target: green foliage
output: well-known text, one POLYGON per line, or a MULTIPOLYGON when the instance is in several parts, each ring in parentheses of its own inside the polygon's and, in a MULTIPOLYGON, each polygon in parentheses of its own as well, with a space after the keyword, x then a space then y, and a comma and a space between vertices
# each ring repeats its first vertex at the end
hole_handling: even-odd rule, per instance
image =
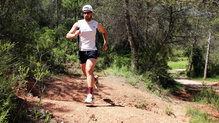
POLYGON ((75 61, 75 56, 76 56, 73 51, 72 53, 73 44, 69 39, 68 41, 65 37, 65 33, 63 32, 67 32, 66 28, 61 25, 56 29, 50 29, 46 27, 39 30, 35 34, 37 38, 36 40, 36 44, 34 48, 36 52, 35 53, 36 58, 30 57, 34 59, 32 59, 30 64, 36 64, 34 63, 38 61, 47 65, 44 67, 47 67, 53 71, 56 72, 64 71, 61 66, 63 66, 64 63, 68 61, 68 62, 72 60, 73 57, 75 61))
POLYGON ((169 65, 170 69, 186 69, 188 65, 188 59, 185 57, 180 57, 182 58, 178 58, 176 59, 175 57, 174 61, 169 61, 168 63, 168 67, 169 65))
POLYGON ((42 92, 44 92, 45 87, 44 83, 44 79, 49 76, 50 72, 45 65, 43 65, 39 62, 37 62, 35 68, 31 71, 33 75, 33 77, 35 80, 35 82, 33 86, 30 90, 31 91, 34 87, 35 86, 37 85, 35 84, 39 84, 41 91, 42 92))
POLYGON ((169 115, 173 114, 172 109, 170 106, 166 106, 165 113, 166 115, 171 116, 169 115))
POLYGON ((188 77, 191 79, 198 80, 198 81, 211 82, 215 82, 219 81, 219 75, 215 75, 217 76, 213 76, 206 78, 206 80, 203 79, 203 77, 188 77))
POLYGON ((197 96, 194 96, 196 97, 192 100, 198 102, 207 103, 214 104, 214 105, 218 111, 219 109, 219 95, 215 92, 213 88, 207 89, 209 88, 202 88, 200 92, 199 92, 197 96))
POLYGON ((13 111, 15 109, 15 105, 13 101, 12 103, 13 97, 14 99, 14 94, 11 88, 13 85, 14 87, 14 82, 12 81, 5 80, 7 79, 4 77, 0 77, 0 94, 1 92, 0 97, 0 122, 4 122, 9 120, 10 119, 10 115, 11 111, 13 111))
POLYGON ((113 53, 111 54, 113 61, 114 59, 113 64, 114 65, 119 68, 123 67, 121 66, 125 66, 129 68, 130 68, 131 64, 130 61, 131 63, 131 58, 130 60, 131 55, 129 54, 120 55, 115 53, 113 53))
MULTIPOLYGON (((109 51, 101 51, 102 43, 102 34, 97 34, 97 41, 99 48, 100 57, 95 69, 101 70, 111 66, 114 72, 124 76, 134 85, 139 77, 135 76, 130 70, 131 62, 131 48, 127 38, 124 16, 123 1, 111 0, 103 0, 99 1, 95 0, 44 0, 40 1, 36 0, 4 0, 0 2, 1 10, 0 15, 0 76, 4 82, 8 80, 14 74, 15 78, 10 81, 17 81, 18 85, 24 85, 27 77, 33 78, 41 83, 48 74, 53 73, 65 72, 64 64, 68 62, 78 62, 78 48, 77 39, 69 40, 65 39, 65 34, 69 31, 73 24, 82 17, 81 8, 84 4, 90 3, 94 8, 94 19, 102 23, 108 33, 109 47, 109 51), (16 68, 15 64, 20 67, 16 68)), ((180 47, 184 50, 187 48, 189 60, 193 59, 194 63, 192 71, 192 76, 198 76, 202 75, 204 63, 205 49, 205 37, 206 29, 212 29, 212 47, 209 64, 208 75, 215 76, 219 74, 218 55, 218 23, 217 14, 218 6, 215 6, 211 0, 208 4, 200 2, 184 2, 173 0, 160 1, 152 0, 131 0, 129 8, 131 24, 135 43, 138 54, 138 69, 135 73, 143 75, 145 79, 147 88, 157 93, 160 93, 158 88, 163 88, 167 89, 172 88, 176 85, 168 73, 168 64, 172 68, 184 68, 186 64, 183 59, 180 64, 176 65, 176 62, 168 62, 168 60, 174 61, 172 53, 177 52, 177 56, 181 54, 176 47, 180 47), (196 41, 197 47, 191 47, 192 42, 196 41), (172 51, 173 46, 177 51, 172 51)), ((5 113, 1 115, 2 117, 9 113, 5 108, 5 113)), ((3 100, 7 100, 4 96, 3 100)))
POLYGON ((12 54, 10 54, 10 50, 14 47, 14 45, 10 43, 3 43, 0 39, 0 45, 1 43, 0 48, 0 60, 1 58, 0 63, 0 76, 2 76, 5 72, 6 74, 8 70, 9 73, 8 68, 12 66, 12 64, 8 64, 12 61, 12 54))
POLYGON ((173 49, 172 48, 172 53, 169 57, 168 66, 170 69, 186 69, 188 65, 189 61, 188 62, 188 57, 185 57, 184 52, 184 50, 177 47, 173 49))
POLYGON ((25 110, 22 110, 21 102, 19 102, 19 101, 15 95, 15 88, 16 90, 19 86, 18 84, 22 82, 20 81, 24 82, 24 79, 28 76, 29 68, 21 66, 19 67, 18 71, 18 75, 15 75, 16 71, 15 73, 11 73, 11 71, 14 72, 11 68, 16 68, 14 63, 12 61, 11 49, 15 46, 14 45, 9 43, 1 43, 0 50, 1 55, 0 56, 1 60, 0 61, 0 67, 3 69, 0 69, 0 114, 0 121, 1 123, 8 122, 21 121, 21 120, 25 121, 26 117, 26 113, 25 110), (9 64, 10 62, 10 66, 9 64))
POLYGON ((18 74, 15 81, 16 81, 16 88, 15 86, 16 89, 25 91, 27 89, 26 86, 26 85, 28 81, 27 82, 26 78, 29 77, 29 67, 23 67, 22 65, 20 66, 19 66, 18 70, 18 74))
MULTIPOLYGON (((208 75, 209 79, 212 78, 216 78, 217 79, 219 75, 219 63, 215 62, 217 63, 213 62, 210 62, 208 66, 208 75)), ((207 79, 208 79, 208 78, 207 77, 207 79)))
POLYGON ((149 75, 146 75, 145 78, 145 88, 151 92, 155 93, 156 95, 160 96, 161 92, 159 91, 161 91, 159 85, 156 83, 152 82, 152 81, 149 75))
POLYGON ((142 110, 146 109, 148 104, 144 101, 144 102, 139 103, 141 104, 135 104, 135 107, 139 109, 144 109, 142 110))
MULTIPOLYGON (((74 54, 72 55, 66 54, 66 60, 69 62, 78 62, 79 60, 78 59, 78 55, 74 54)), ((98 64, 100 60, 101 61, 99 58, 98 60, 98 64)))
POLYGON ((8 73, 9 68, 8 64, 11 62, 12 58, 9 51, 14 46, 9 43, 5 43, 5 44, 0 41, 0 57, 1 58, 0 63, 0 122, 6 122, 9 118, 10 120, 10 113, 14 108, 14 102, 13 104, 12 100, 14 97, 14 93, 12 89, 12 88, 15 84, 15 82, 11 80, 6 77, 8 73))
POLYGON ((132 85, 136 85, 135 84, 138 80, 137 79, 137 75, 134 74, 136 73, 131 72, 130 67, 125 66, 119 67, 115 65, 111 66, 109 70, 110 70, 112 74, 118 76, 122 76, 126 78, 128 82, 132 85))
POLYGON ((62 2, 62 6, 68 8, 69 9, 73 9, 77 7, 78 10, 81 6, 82 8, 83 3, 84 5, 84 0, 63 0, 62 2))
POLYGON ((205 113, 203 113, 198 109, 194 109, 188 108, 186 112, 187 115, 191 116, 191 118, 190 123, 214 123, 218 122, 218 120, 214 120, 210 118, 209 119, 209 114, 205 113))
POLYGON ((39 102, 38 101, 37 107, 33 106, 33 111, 34 115, 33 113, 34 119, 36 121, 42 121, 43 119, 43 122, 47 123, 47 121, 48 123, 51 118, 51 114, 49 112, 39 108, 41 108, 41 105, 43 97, 42 95, 39 102))
POLYGON ((43 33, 40 34, 39 39, 40 40, 36 40, 37 44, 37 50, 40 51, 42 49, 48 49, 50 47, 54 47, 52 46, 56 44, 54 44, 55 38, 55 31, 51 29, 49 29, 46 27, 42 29, 43 33))
POLYGON ((203 75, 204 65, 204 60, 202 52, 201 54, 202 50, 199 48, 195 48, 193 52, 194 52, 192 59, 193 59, 193 71, 192 76, 198 76, 203 75))
POLYGON ((110 54, 114 57, 112 59, 114 60, 112 65, 111 65, 109 69, 113 75, 120 76, 122 76, 126 78, 128 82, 132 85, 136 85, 135 84, 138 80, 138 76, 137 74, 132 72, 130 67, 131 59, 129 57, 130 55, 129 54, 127 55, 122 56, 114 53, 112 54, 114 55, 110 54))
POLYGON ((45 66, 46 65, 42 65, 39 61, 38 63, 37 61, 35 69, 32 70, 33 76, 34 74, 34 80, 35 78, 36 82, 43 82, 44 78, 49 75, 50 72, 49 71, 45 66))
POLYGON ((19 75, 22 80, 24 80, 28 77, 29 69, 30 68, 19 66, 19 70, 18 68, 19 75))

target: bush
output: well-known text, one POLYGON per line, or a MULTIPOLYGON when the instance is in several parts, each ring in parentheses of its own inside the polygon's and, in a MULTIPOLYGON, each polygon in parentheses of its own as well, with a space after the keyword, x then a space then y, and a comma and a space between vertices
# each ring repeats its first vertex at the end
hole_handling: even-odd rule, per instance
POLYGON ((123 66, 125 66, 129 68, 130 68, 131 64, 131 55, 129 54, 124 55, 120 55, 113 53, 112 56, 113 56, 112 59, 114 60, 113 65, 114 65, 120 68, 123 66))
POLYGON ((11 68, 16 68, 14 62, 12 62, 12 56, 10 51, 14 46, 13 44, 7 43, 1 43, 1 40, 0 42, 0 67, 0 123, 14 122, 16 121, 17 122, 24 121, 26 118, 26 110, 23 110, 22 107, 21 103, 23 103, 16 97, 15 92, 16 86, 28 76, 29 68, 19 67, 18 72, 19 75, 17 76, 16 77, 14 73, 17 73, 11 68))
POLYGON ((213 77, 217 75, 219 75, 219 64, 214 63, 210 63, 208 67, 208 74, 207 72, 208 77, 213 77))
POLYGON ((11 60, 11 56, 9 52, 10 49, 14 46, 9 43, 2 43, 0 40, 0 60, 1 58, 0 63, 0 122, 3 122, 7 120, 9 116, 10 111, 13 109, 13 105, 11 101, 11 97, 13 97, 13 91, 11 89, 14 83, 13 83, 10 81, 8 81, 5 74, 9 74, 8 71, 9 71, 9 67, 8 65, 11 60))
POLYGON ((191 118, 190 123, 212 123, 216 122, 215 123, 219 121, 214 120, 210 118, 209 119, 209 114, 205 113, 200 113, 202 112, 198 109, 193 109, 189 108, 189 110, 188 108, 186 114, 191 116, 191 118))
POLYGON ((10 119, 9 115, 10 116, 11 109, 12 111, 15 107, 15 103, 13 102, 12 101, 13 96, 14 98, 14 93, 11 88, 14 84, 12 81, 7 81, 6 78, 1 76, 0 81, 0 95, 1 93, 0 98, 0 122, 4 122, 8 120, 9 119, 10 119))
POLYGON ((219 95, 212 89, 214 88, 207 89, 209 88, 202 88, 200 92, 198 94, 193 100, 193 101, 205 103, 209 103, 215 105, 216 109, 219 110, 219 95))
MULTIPOLYGON (((22 112, 21 110, 18 114, 18 109, 20 108, 18 100, 16 96, 15 95, 15 91, 14 87, 16 86, 16 79, 15 75, 12 75, 12 71, 13 72, 10 68, 12 67, 13 69, 14 64, 10 61, 12 61, 12 54, 11 56, 10 51, 14 46, 15 45, 8 43, 1 43, 1 40, 0 43, 0 65, 0 123, 5 122, 11 122, 17 118, 22 118, 22 112)), ((23 75, 22 77, 24 77, 23 75)))

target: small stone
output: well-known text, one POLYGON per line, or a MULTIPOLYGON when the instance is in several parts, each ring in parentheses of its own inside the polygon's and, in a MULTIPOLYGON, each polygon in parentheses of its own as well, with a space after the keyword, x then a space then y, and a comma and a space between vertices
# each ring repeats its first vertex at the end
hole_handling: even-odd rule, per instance
POLYGON ((52 119, 48 122, 51 123, 58 123, 58 121, 54 119, 52 119))

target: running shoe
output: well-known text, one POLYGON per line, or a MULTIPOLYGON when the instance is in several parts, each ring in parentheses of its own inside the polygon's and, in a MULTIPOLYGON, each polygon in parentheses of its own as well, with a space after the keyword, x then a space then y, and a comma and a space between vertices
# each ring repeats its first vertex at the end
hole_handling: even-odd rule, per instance
POLYGON ((92 94, 88 94, 86 100, 85 99, 84 103, 90 103, 88 104, 93 103, 93 99, 92 94))

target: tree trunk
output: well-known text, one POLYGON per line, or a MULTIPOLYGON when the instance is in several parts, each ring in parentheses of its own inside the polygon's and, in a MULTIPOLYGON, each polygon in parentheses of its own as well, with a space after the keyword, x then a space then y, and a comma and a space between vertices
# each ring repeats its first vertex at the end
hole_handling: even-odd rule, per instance
POLYGON ((56 0, 56 28, 58 28, 59 22, 61 19, 61 12, 60 9, 61 11, 61 6, 62 2, 61 4, 62 1, 60 0, 56 0))
POLYGON ((192 44, 191 50, 192 48, 189 60, 189 66, 187 72, 187 76, 190 76, 191 74, 193 64, 193 60, 194 48, 196 44, 197 40, 195 36, 194 38, 194 42, 192 44))
POLYGON ((209 31, 208 45, 207 47, 206 60, 205 64, 204 75, 203 79, 205 80, 207 76, 207 70, 209 57, 210 51, 210 44, 211 36, 211 32, 209 31))
POLYGON ((190 58, 189 65, 187 72, 187 76, 190 76, 191 74, 192 66, 193 62, 192 58, 191 60, 190 58))
POLYGON ((125 16, 124 20, 125 18, 125 22, 127 33, 128 39, 130 46, 131 50, 132 60, 131 64, 132 70, 137 70, 138 62, 138 54, 137 49, 134 43, 134 39, 133 32, 130 20, 130 16, 128 8, 129 1, 127 0, 123 0, 124 16, 125 16))

